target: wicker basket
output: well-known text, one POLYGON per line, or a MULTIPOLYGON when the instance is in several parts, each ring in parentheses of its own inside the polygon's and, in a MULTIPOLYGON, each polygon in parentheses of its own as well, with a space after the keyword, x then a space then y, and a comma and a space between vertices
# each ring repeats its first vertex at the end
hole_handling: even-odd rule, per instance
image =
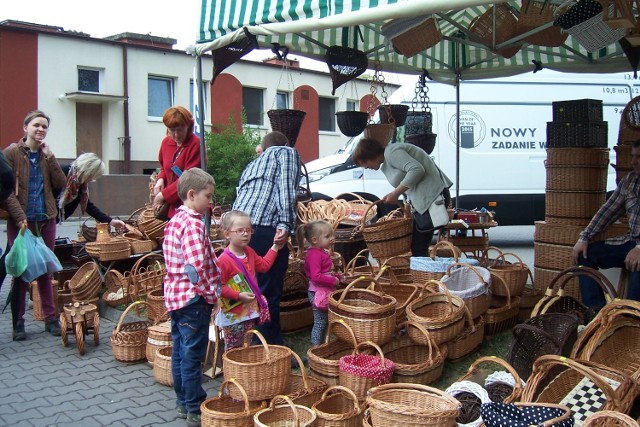
POLYGON ((312 406, 312 410, 316 413, 316 427, 358 427, 362 426, 363 411, 360 407, 357 396, 348 388, 337 385, 332 386, 325 390, 320 399, 312 406))
POLYGON ((378 427, 396 427, 400 426, 411 427, 420 427, 424 426, 437 427, 448 427, 457 425, 455 421, 459 414, 459 402, 452 397, 437 389, 428 386, 416 384, 398 384, 394 383, 375 387, 370 390, 367 396, 366 402, 371 415, 371 425, 378 427))
POLYGON ((572 121, 570 122, 547 122, 547 146, 550 148, 570 148, 574 147, 591 148, 608 148, 608 123, 603 121, 599 122, 587 121, 572 121))
POLYGON ((609 148, 547 148, 547 157, 546 161, 547 165, 554 166, 562 165, 569 166, 580 166, 603 167, 607 167, 609 163, 609 148))
POLYGON ((309 348, 307 351, 307 357, 310 369, 315 373, 321 374, 323 377, 335 378, 336 385, 339 374, 339 359, 343 356, 351 354, 358 343, 351 329, 345 321, 330 321, 328 328, 324 344, 309 348), (338 339, 330 341, 330 337, 334 328, 343 328, 351 338, 350 343, 344 340, 338 339))
POLYGON ((106 289, 102 295, 102 300, 108 305, 112 307, 116 307, 121 304, 124 304, 128 302, 128 296, 127 292, 128 286, 128 282, 124 275, 117 270, 111 269, 105 275, 105 281, 106 289))
MULTIPOLYGON (((546 291, 549 285, 562 270, 553 270, 534 267, 534 277, 533 288, 536 294, 544 294, 546 291)), ((564 291, 564 295, 570 296, 578 300, 581 300, 578 277, 574 277, 565 283, 564 291)), ((542 296, 540 295, 537 299, 539 302, 542 296)), ((556 288, 559 286, 556 283, 556 288)))
POLYGON ((354 193, 342 193, 335 197, 335 199, 345 200, 351 209, 348 216, 340 221, 341 224, 352 225, 360 225, 363 221, 363 216, 365 222, 369 222, 377 215, 377 207, 373 207, 372 209, 368 209, 373 203, 354 193), (368 216, 364 217, 365 211, 366 211, 368 216))
POLYGON ((577 329, 580 322, 575 315, 561 313, 553 313, 533 317, 524 323, 515 326, 513 330, 513 337, 507 358, 509 362, 523 379, 527 379, 531 373, 533 362, 540 356, 546 354, 552 354, 568 356, 577 337, 577 329))
POLYGON ((484 317, 485 321, 485 336, 491 336, 512 328, 516 324, 519 312, 520 300, 520 296, 511 296, 509 288, 501 276, 491 273, 491 292, 499 286, 508 294, 504 297, 492 295, 490 299, 489 307, 484 317))
POLYGON ((369 258, 369 249, 363 249, 354 256, 347 264, 344 271, 343 280, 344 284, 348 284, 362 276, 373 278, 377 274, 378 268, 373 266, 369 258))
MULTIPOLYGON (((542 1, 524 0, 521 8, 517 26, 518 34, 522 34, 533 30, 543 25, 554 21, 554 12, 558 6, 542 1)), ((561 32, 561 28, 552 26, 524 38, 527 43, 539 46, 556 47, 562 46, 569 34, 561 32)))
MULTIPOLYGON (((522 295, 525 286, 530 273, 528 266, 523 262, 521 258, 514 253, 504 253, 499 249, 492 246, 487 249, 487 253, 491 250, 498 251, 498 255, 490 264, 487 269, 492 273, 500 275, 509 289, 509 294, 513 297, 522 295), (515 258, 516 262, 507 262, 507 256, 515 258)), ((499 286, 492 289, 492 294, 499 296, 507 296, 503 288, 499 286)))
MULTIPOLYGON (((437 345, 441 344, 454 339, 464 330, 464 324, 465 302, 460 298, 451 294, 441 282, 432 281, 436 286, 440 286, 444 291, 444 293, 438 293, 421 296, 426 291, 423 289, 418 299, 411 303, 407 308, 407 316, 408 320, 419 324, 429 331, 431 337, 437 345)), ((424 345, 428 345, 424 335, 416 332, 415 328, 408 329, 408 334, 415 343, 424 345)))
MULTIPOLYGON (((601 12, 595 16, 584 21, 565 30, 569 35, 590 53, 595 52, 612 44, 624 37, 627 28, 611 28, 603 19, 604 14, 601 12)), ((556 9, 555 14, 557 17, 561 12, 563 6, 568 3, 566 1, 556 9)), ((610 8, 613 8, 613 4, 611 4, 610 8)))
POLYGON ((523 390, 523 382, 515 369, 505 360, 495 356, 485 356, 477 359, 470 365, 467 371, 463 376, 456 380, 455 382, 470 381, 480 385, 486 388, 487 380, 496 374, 496 372, 505 372, 503 371, 496 371, 495 365, 499 365, 499 369, 505 369, 507 373, 511 375, 510 380, 513 380, 512 389, 510 393, 501 401, 504 403, 512 403, 519 400, 523 390), (485 367, 493 365, 493 369, 485 367), (479 369, 482 364, 484 369, 479 369))
POLYGON ((164 294, 164 288, 156 289, 149 292, 147 295, 146 301, 152 309, 149 314, 149 319, 153 322, 162 322, 168 320, 169 316, 165 305, 164 294))
MULTIPOLYGON (((33 302, 33 320, 44 320, 44 317, 42 308, 42 304, 38 287, 37 280, 35 280, 30 283, 31 295, 33 302)), ((58 299, 58 280, 51 280, 52 292, 52 296, 54 303, 56 311, 55 312, 57 318, 59 312, 57 303, 58 299)))
MULTIPOLYGON (((384 259, 410 252, 413 226, 411 216, 407 214, 406 209, 397 210, 383 218, 379 219, 376 223, 368 224, 363 220, 362 225, 362 230, 363 236, 372 257, 379 259, 384 259)), ((365 212, 363 219, 368 217, 368 211, 382 201, 377 201, 369 206, 365 212)))
MULTIPOLYGON (((542 221, 535 221, 535 228, 534 241, 536 242, 568 246, 575 244, 579 238, 586 225, 582 226, 566 224, 549 223, 542 221)), ((615 223, 604 232, 594 237, 591 241, 599 241, 618 236, 624 235, 628 229, 627 223, 615 223)))
MULTIPOLYGON (((329 321, 343 320, 352 330, 358 342, 371 341, 380 345, 386 343, 391 337, 395 329, 397 300, 391 296, 367 289, 360 289, 355 286, 362 282, 376 284, 375 279, 361 278, 350 283, 344 290, 339 290, 332 293, 329 298, 329 321)), ((339 339, 350 342, 351 337, 345 334, 345 330, 338 330, 334 332, 339 339)))
POLYGON ((469 27, 469 40, 480 43, 492 49, 492 52, 505 58, 510 58, 516 54, 522 46, 521 44, 504 48, 498 50, 492 47, 505 42, 513 38, 517 35, 517 19, 513 14, 508 6, 504 4, 497 4, 489 8, 481 15, 472 21, 469 27), (494 11, 495 13, 495 23, 494 20, 494 11))
MULTIPOLYGON (((423 271, 424 266, 423 265, 425 261, 429 263, 429 259, 422 259, 419 257, 412 257, 410 265, 410 272, 413 280, 418 286, 422 286, 432 280, 440 280, 446 273, 446 268, 441 268, 440 271, 423 271)), ((429 258, 435 261, 438 251, 439 250, 445 247, 451 251, 452 257, 452 261, 456 263, 459 261, 459 257, 461 253, 460 250, 447 241, 439 241, 429 249, 429 258)))
POLYGON ((127 239, 120 237, 115 237, 107 240, 98 240, 95 242, 90 242, 85 245, 85 249, 89 255, 102 261, 110 261, 126 259, 130 257, 131 253, 131 248, 127 239))
POLYGON ((313 325, 313 309, 307 297, 293 302, 286 308, 281 306, 280 315, 281 332, 291 332, 307 328, 313 325))
POLYGON ((80 267, 69 281, 68 287, 72 294, 74 299, 84 301, 95 298, 98 294, 102 283, 99 273, 97 264, 93 262, 88 262, 80 267))
POLYGON ((127 292, 132 299, 136 300, 148 294, 150 291, 162 288, 164 277, 166 274, 166 267, 164 263, 164 258, 162 254, 150 253, 139 258, 131 269, 129 277, 129 287, 127 292))
POLYGON ((631 160, 631 153, 632 145, 625 144, 623 145, 617 145, 613 147, 613 148, 616 153, 616 162, 617 168, 626 169, 632 169, 631 160))
POLYGON ((291 354, 297 361, 300 367, 301 367, 300 374, 295 374, 291 373, 289 382, 283 394, 288 396, 295 404, 304 406, 311 408, 315 402, 319 400, 328 386, 325 382, 321 380, 308 375, 301 359, 296 353, 292 351, 291 354))
POLYGON ((133 308, 143 304, 147 307, 147 311, 149 311, 149 305, 142 301, 136 301, 131 304, 125 309, 120 318, 117 325, 110 338, 113 355, 116 361, 127 363, 134 363, 146 360, 146 346, 148 339, 148 327, 152 325, 149 320, 143 321, 136 321, 123 324, 127 314, 133 308))
POLYGON ((154 378, 157 383, 171 387, 173 387, 173 381, 171 365, 172 353, 172 346, 158 348, 154 356, 153 373, 154 378))
MULTIPOLYGON (((490 271, 481 267, 475 267, 469 264, 463 263, 454 263, 449 266, 447 273, 441 280, 441 281, 453 295, 460 297, 464 302, 466 308, 470 311, 472 318, 476 318, 486 313, 489 305, 489 293, 490 271)), ((438 292, 443 292, 443 289, 438 289, 438 292)))
POLYGON ((453 397, 460 402, 460 415, 456 420, 459 425, 467 427, 475 427, 484 426, 481 414, 481 405, 488 403, 492 403, 486 390, 480 385, 470 381, 453 382, 444 392, 453 397))
POLYGON ((329 47, 325 53, 325 61, 329 67, 329 71, 332 81, 332 95, 335 95, 335 90, 343 84, 354 79, 368 69, 368 59, 366 53, 352 48, 335 45, 329 47))
POLYGON ((316 418, 315 412, 305 406, 294 404, 290 398, 286 396, 280 395, 274 398, 268 407, 257 412, 253 418, 255 427, 301 427, 314 426, 316 418), (279 401, 285 401, 287 404, 275 405, 279 401))
MULTIPOLYGON (((226 351, 223 355, 223 370, 225 380, 233 378, 242 385, 250 401, 268 400, 281 393, 287 388, 290 379, 289 375, 291 368, 291 351, 288 347, 267 344, 263 336, 256 330, 246 331, 244 339, 244 346, 226 351), (256 336, 260 340, 261 345, 250 346, 249 342, 252 336, 256 336), (260 377, 260 381, 255 380, 260 377)), ((238 400, 243 398, 242 394, 237 391, 229 391, 231 397, 238 400)))
POLYGON ((364 134, 365 138, 372 139, 376 141, 381 145, 386 146, 390 141, 393 135, 395 128, 394 124, 387 124, 381 123, 375 124, 369 123, 364 130, 364 134))
POLYGON ((573 250, 573 245, 561 245, 538 242, 534 242, 534 264, 536 267, 553 270, 562 270, 575 265, 573 250))
POLYGON ((452 360, 458 360, 465 357, 473 352, 482 345, 484 337, 484 328, 485 324, 483 315, 473 320, 470 314, 469 310, 465 308, 465 326, 462 332, 456 337, 454 339, 447 342, 447 359, 452 360))
POLYGON ((287 138, 288 142, 288 146, 293 147, 295 146, 302 124, 306 115, 306 111, 291 109, 278 109, 276 110, 269 110, 267 113, 273 131, 278 131, 284 134, 287 138))
POLYGON ((346 387, 353 391, 359 401, 363 401, 366 397, 369 390, 374 386, 389 383, 392 377, 395 366, 394 362, 385 358, 381 348, 371 341, 359 343, 350 355, 344 356, 340 359, 339 366, 339 385, 346 387), (376 351, 377 355, 364 354, 360 353, 361 348, 366 346, 371 347, 376 351))
POLYGON ((556 355, 545 355, 540 357, 534 362, 533 371, 522 393, 521 401, 526 402, 554 403, 567 405, 573 412, 575 421, 581 423, 590 413, 602 410, 614 410, 625 413, 630 409, 637 394, 636 387, 630 377, 616 370, 597 363, 583 360, 578 361, 556 355), (577 395, 585 386, 596 390, 604 399, 586 399, 582 396, 577 395))
POLYGON ((390 21, 382 26, 381 31, 387 40, 391 40, 394 50, 408 58, 434 46, 442 40, 442 35, 437 22, 433 17, 413 17, 405 19, 398 19, 390 21))
POLYGON ((579 100, 557 101, 552 102, 552 107, 553 121, 558 122, 587 121, 594 121, 599 122, 603 120, 603 104, 602 100, 592 99, 577 99, 579 100))
POLYGON ((336 113, 336 118, 339 129, 346 136, 351 137, 355 137, 361 134, 364 130, 368 122, 369 116, 367 112, 357 111, 340 111, 336 113))
POLYGON ((414 322, 405 322, 399 325, 399 332, 393 340, 382 347, 382 351, 386 358, 394 362, 395 367, 391 382, 400 383, 430 384, 435 382, 441 377, 444 366, 444 361, 447 356, 447 347, 443 346, 443 352, 430 337, 429 332, 422 326, 414 322), (427 345, 419 345, 414 343, 407 334, 405 329, 415 328, 420 333, 424 335, 427 345))
POLYGON ((437 134, 429 133, 424 133, 420 134, 409 134, 405 136, 405 142, 416 146, 420 148, 428 154, 432 153, 435 147, 437 138, 437 134))
POLYGON ((409 111, 409 106, 404 104, 383 104, 378 106, 378 111, 380 119, 380 123, 387 123, 392 124, 396 127, 400 127, 405 125, 408 109, 409 111))
POLYGON ((638 422, 629 416, 618 411, 604 410, 589 415, 583 422, 582 427, 638 427, 638 422))
POLYGON ((602 192, 606 191, 606 186, 608 171, 608 167, 595 166, 570 166, 558 165, 556 166, 546 165, 546 191, 579 191, 602 192))
POLYGON ((171 325, 170 321, 152 325, 148 327, 148 335, 145 353, 148 363, 152 365, 154 364, 155 354, 158 349, 164 347, 168 347, 173 345, 171 333, 171 325))
POLYGON ((595 214, 605 201, 605 192, 587 192, 547 191, 545 195, 545 216, 572 218, 589 219, 595 214))
POLYGON ((211 427, 249 427, 253 426, 253 416, 259 411, 264 409, 268 406, 265 401, 253 402, 249 401, 245 391, 239 383, 232 378, 221 383, 217 397, 210 398, 204 401, 201 405, 201 410, 202 426, 211 427), (232 386, 237 389, 242 396, 241 400, 231 398, 228 391, 232 386))

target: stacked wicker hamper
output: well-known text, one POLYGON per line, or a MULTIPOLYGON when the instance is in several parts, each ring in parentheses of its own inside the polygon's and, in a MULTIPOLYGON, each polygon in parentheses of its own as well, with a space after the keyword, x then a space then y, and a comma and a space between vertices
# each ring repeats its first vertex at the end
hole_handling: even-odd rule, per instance
MULTIPOLYGON (((580 234, 606 199, 606 185, 609 156, 607 137, 607 123, 602 120, 602 100, 583 99, 581 100, 553 102, 553 121, 547 124, 546 194, 545 207, 545 221, 537 221, 535 225, 534 248, 534 289, 539 292, 544 291, 555 276, 562 270, 574 265, 572 249, 580 234)), ((569 295, 579 298, 577 279, 573 279, 565 289, 569 295)))

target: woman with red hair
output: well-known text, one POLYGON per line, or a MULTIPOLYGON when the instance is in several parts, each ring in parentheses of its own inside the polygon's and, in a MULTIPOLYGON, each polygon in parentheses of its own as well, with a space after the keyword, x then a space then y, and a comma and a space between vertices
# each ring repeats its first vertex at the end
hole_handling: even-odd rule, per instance
POLYGON ((182 172, 188 169, 201 166, 200 152, 200 138, 193 133, 195 121, 192 114, 185 108, 177 105, 166 110, 163 116, 163 122, 167 129, 166 136, 162 141, 159 153, 160 170, 154 188, 154 196, 153 207, 158 217, 170 218, 174 215, 175 211, 182 203, 177 193, 177 181, 182 172))

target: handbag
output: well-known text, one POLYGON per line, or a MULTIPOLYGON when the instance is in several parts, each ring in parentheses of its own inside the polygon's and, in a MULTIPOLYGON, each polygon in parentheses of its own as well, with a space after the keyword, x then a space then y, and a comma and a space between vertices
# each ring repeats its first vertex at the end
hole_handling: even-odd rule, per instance
POLYGON ((439 195, 429 207, 428 210, 421 214, 416 211, 413 212, 413 219, 419 232, 430 232, 441 228, 447 225, 449 221, 449 215, 445 203, 443 195, 439 195))

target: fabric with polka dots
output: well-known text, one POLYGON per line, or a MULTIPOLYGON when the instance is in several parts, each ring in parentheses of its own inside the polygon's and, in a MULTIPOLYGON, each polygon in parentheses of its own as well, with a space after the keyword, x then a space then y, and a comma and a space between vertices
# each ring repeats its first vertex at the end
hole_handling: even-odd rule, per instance
MULTIPOLYGON (((497 403, 486 403, 481 405, 481 417, 487 427, 520 427, 543 426, 544 422, 561 416, 566 412, 561 409, 541 406, 517 406, 513 404, 497 403)), ((574 421, 573 416, 567 419, 553 424, 552 427, 574 427, 574 421)))
POLYGON ((374 355, 356 354, 341 357, 339 361, 339 369, 351 375, 375 379, 378 384, 385 384, 389 382, 393 374, 395 366, 392 360, 386 359, 384 361, 384 367, 380 357, 374 355))
POLYGON ((578 3, 571 7, 554 21, 554 26, 558 26, 566 30, 591 18, 601 13, 603 9, 601 4, 597 1, 593 0, 580 0, 578 3))

